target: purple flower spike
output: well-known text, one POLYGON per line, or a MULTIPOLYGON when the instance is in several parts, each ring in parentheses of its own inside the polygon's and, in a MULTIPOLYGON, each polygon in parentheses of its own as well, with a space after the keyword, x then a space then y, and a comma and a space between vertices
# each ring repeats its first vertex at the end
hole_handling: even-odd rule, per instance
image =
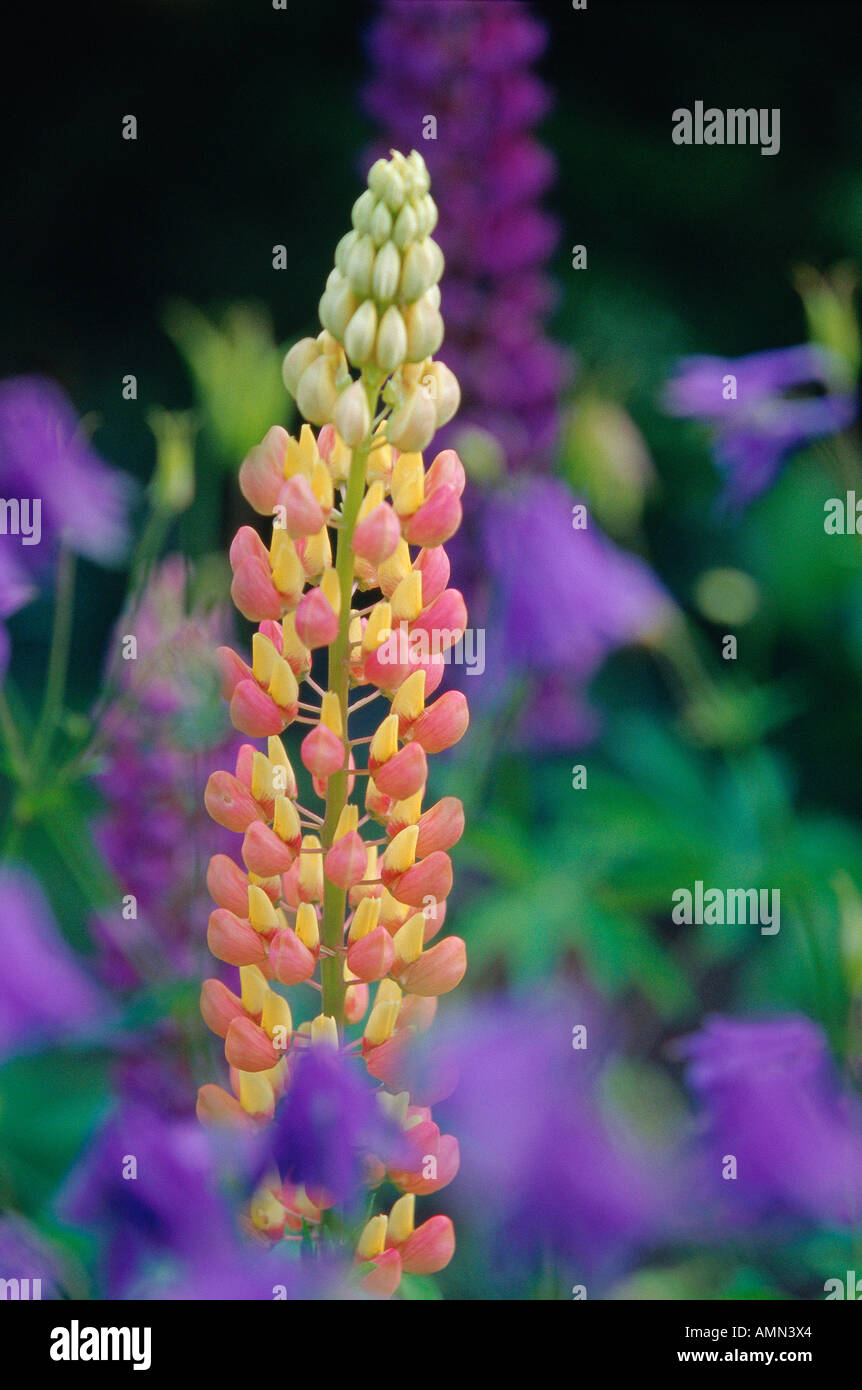
POLYGON ((121 695, 104 719, 104 754, 97 782, 106 803, 106 813, 95 826, 96 839, 107 862, 136 900, 137 918, 127 921, 117 912, 94 919, 91 927, 101 947, 100 968, 113 987, 129 988, 148 975, 163 978, 194 973, 208 913, 202 867, 211 854, 229 848, 229 836, 207 816, 200 804, 199 789, 220 760, 234 761, 241 742, 222 712, 215 649, 230 638, 230 619, 223 608, 189 610, 186 601, 186 566, 180 557, 170 557, 154 572, 134 617, 123 615, 115 632, 115 645, 130 631, 137 639, 137 660, 122 662, 121 695))
POLYGON ((545 47, 547 32, 525 5, 509 0, 488 4, 473 0, 430 0, 420 5, 408 0, 386 0, 368 39, 375 72, 366 90, 366 105, 382 129, 383 139, 373 153, 387 154, 389 146, 420 149, 431 172, 442 217, 437 235, 448 263, 443 305, 448 330, 441 357, 459 378, 463 400, 458 422, 439 435, 438 448, 478 427, 494 436, 510 469, 548 466, 557 438, 559 395, 571 371, 564 353, 546 339, 543 322, 556 296, 543 270, 557 240, 557 223, 536 205, 554 178, 554 161, 532 134, 549 105, 547 89, 528 69, 545 47), (426 130, 429 112, 437 123, 433 133, 426 130))

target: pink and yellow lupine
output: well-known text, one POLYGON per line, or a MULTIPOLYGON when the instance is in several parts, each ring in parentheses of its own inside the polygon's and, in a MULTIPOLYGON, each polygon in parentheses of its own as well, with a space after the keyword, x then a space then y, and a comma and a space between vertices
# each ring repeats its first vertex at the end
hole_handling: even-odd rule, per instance
MULTIPOLYGON (((439 284, 444 260, 431 235, 438 217, 424 163, 416 152, 376 162, 339 246, 320 306, 321 334, 295 344, 284 361, 284 380, 307 421, 296 439, 275 425, 242 463, 239 486, 255 511, 274 520, 269 548, 252 527, 242 526, 231 547, 232 596, 240 612, 256 626, 249 660, 222 648, 223 689, 235 728, 254 741, 241 746, 234 769, 214 773, 205 790, 210 816, 242 837, 241 864, 225 854, 212 858, 207 881, 214 902, 207 937, 213 955, 240 973, 236 991, 214 977, 202 986, 201 1009, 208 1027, 224 1040, 231 1090, 211 1083, 200 1088, 198 1111, 204 1123, 265 1124, 291 1080, 291 1062, 301 1048, 326 1045, 362 1054, 384 1112, 404 1129, 407 1156, 396 1170, 367 1155, 368 1187, 390 1180, 403 1194, 356 1232, 355 1254, 366 1290, 383 1297, 396 1292, 402 1271, 426 1274, 444 1268, 455 1250, 452 1222, 440 1215, 415 1225, 415 1199, 445 1187, 459 1168, 458 1141, 439 1132, 423 1096, 411 1096, 403 1083, 406 1047, 432 1024, 439 996, 457 987, 467 968, 464 941, 453 935, 440 938, 453 877, 449 853, 464 831, 463 809, 453 796, 424 807, 429 757, 454 745, 468 728, 467 702, 458 690, 438 695, 447 648, 459 640, 468 621, 462 595, 450 585, 445 544, 459 527, 465 475, 456 452, 444 449, 426 466, 424 455, 436 430, 456 414, 460 392, 454 375, 433 357, 443 339, 439 284), (298 752, 320 806, 305 806, 282 736, 294 724, 307 727, 298 752), (288 1001, 278 985, 319 988, 320 1013, 295 1030, 288 1001), (379 700, 381 713, 372 736, 350 737, 354 712, 379 700), (325 685, 312 678, 314 654, 326 650, 325 685)), ((252 1202, 251 1222, 275 1239, 319 1223, 330 1199, 272 1176, 252 1202)))

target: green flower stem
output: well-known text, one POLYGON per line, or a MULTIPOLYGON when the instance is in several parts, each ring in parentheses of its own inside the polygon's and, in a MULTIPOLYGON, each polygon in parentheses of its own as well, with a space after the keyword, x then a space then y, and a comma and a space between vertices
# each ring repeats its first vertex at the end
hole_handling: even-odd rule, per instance
POLYGON ((4 689, 0 686, 0 735, 7 753, 9 768, 14 778, 20 782, 24 780, 26 761, 25 752, 4 689))
POLYGON ((6 757, 4 771, 7 777, 17 785, 14 792, 10 793, 5 821, 0 839, 0 860, 9 860, 15 857, 21 839, 23 828, 20 817, 20 807, 17 792, 26 789, 29 771, 26 749, 32 734, 32 722, 20 696, 9 678, 0 690, 0 721, 6 757))
POLYGON ((75 556, 71 551, 62 550, 59 558, 56 588, 54 621, 43 705, 39 721, 28 758, 30 784, 38 783, 49 754, 54 733, 62 716, 68 670, 72 630, 75 586, 75 556))
MULTIPOLYGON (((353 536, 365 489, 367 463, 372 441, 370 437, 353 452, 338 535, 335 567, 339 581, 341 597, 338 632, 329 650, 328 684, 339 700, 345 746, 345 768, 328 779, 326 807, 322 836, 324 852, 332 845, 336 826, 347 801, 349 660, 348 645, 354 565, 353 536)), ((343 956, 339 953, 321 960, 322 1012, 334 1018, 341 1031, 344 1023, 344 1002, 346 987, 343 976, 343 956)), ((337 953, 342 945, 346 898, 346 891, 325 880, 321 943, 337 953)), ((364 376, 370 415, 373 419, 378 393, 378 382, 364 376)))

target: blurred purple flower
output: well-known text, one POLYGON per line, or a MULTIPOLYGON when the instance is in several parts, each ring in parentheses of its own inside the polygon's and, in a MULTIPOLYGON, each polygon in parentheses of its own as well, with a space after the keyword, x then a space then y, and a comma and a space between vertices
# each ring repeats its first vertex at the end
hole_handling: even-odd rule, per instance
POLYGON ((582 698, 582 688, 613 649, 640 640, 659 629, 671 613, 671 600, 643 561, 616 548, 589 519, 586 529, 573 529, 574 498, 563 481, 539 479, 497 493, 487 501, 482 518, 482 542, 487 571, 495 586, 489 614, 485 687, 497 691, 519 675, 532 683, 519 733, 527 742, 570 747, 594 732, 594 721, 582 698))
POLYGON ((862 1217, 862 1104, 840 1087, 822 1029, 803 1016, 788 1015, 769 1020, 745 1021, 715 1016, 683 1043, 688 1083, 703 1106, 703 1152, 714 1191, 752 1221, 774 1216, 793 1216, 846 1227, 856 1225, 862 1217), (724 1181, 721 1176, 726 1154, 737 1158, 737 1179, 724 1181))
POLYGON ((129 541, 128 510, 133 492, 131 481, 105 463, 91 446, 66 395, 55 382, 38 376, 19 376, 0 381, 0 497, 41 500, 41 544, 19 549, 21 560, 36 570, 60 541, 77 554, 108 564, 123 557, 129 541))
POLYGON ((714 428, 715 462, 726 478, 724 501, 733 508, 742 508, 771 487, 788 455, 817 439, 846 429, 857 416, 857 405, 839 360, 820 347, 801 345, 789 348, 751 354, 735 360, 708 356, 695 356, 683 359, 666 388, 664 406, 671 415, 704 420, 714 428), (725 398, 727 376, 736 378, 736 398, 725 398))
POLYGON ((266 1129, 255 1178, 259 1178, 274 1165, 283 1178, 293 1184, 321 1188, 342 1204, 356 1197, 362 1187, 363 1155, 371 1152, 385 1161, 398 1155, 398 1132, 385 1118, 359 1060, 322 1047, 312 1047, 294 1057, 290 1085, 277 1107, 273 1124, 266 1129))
POLYGON ((554 301, 553 287, 542 272, 557 240, 557 225, 536 205, 554 178, 555 163, 531 132, 548 107, 548 91, 528 69, 546 46, 546 29, 519 0, 429 0, 421 5, 408 0, 383 0, 380 15, 369 32, 369 48, 376 72, 366 90, 366 105, 383 129, 383 139, 373 153, 420 148, 430 170, 441 219, 436 232, 448 263, 442 298, 448 333, 441 357, 459 377, 464 401, 456 422, 438 437, 438 448, 454 443, 471 426, 488 430, 499 443, 509 468, 545 466, 551 457, 558 433, 558 396, 570 372, 564 354, 545 337, 544 321, 554 301), (429 112, 437 121, 436 139, 422 138, 429 112))
POLYGON ((275 1165, 288 1181, 323 1187, 342 1202, 367 1191, 362 1184, 362 1156, 370 1150, 383 1157, 396 1153, 399 1134, 384 1116, 357 1060, 315 1047, 295 1058, 290 1089, 277 1108, 274 1123, 258 1136, 203 1129, 194 1116, 170 1116, 156 1097, 149 1104, 124 1099, 120 1109, 97 1132, 56 1201, 60 1218, 99 1236, 101 1278, 108 1297, 190 1299, 305 1299, 361 1296, 347 1285, 351 1267, 334 1256, 307 1262, 279 1243, 271 1251, 258 1232, 249 1238, 238 1228, 234 1213, 244 1205, 244 1198, 275 1165))
POLYGON ((192 1118, 167 1116, 154 1107, 126 1102, 96 1133, 57 1198, 57 1210, 62 1219, 96 1234, 101 1244, 100 1265, 108 1297, 123 1297, 156 1259, 171 1257, 180 1269, 222 1259, 235 1248, 236 1238, 230 1209, 219 1188, 217 1150, 213 1137, 192 1118))
MULTIPOLYGON (((521 1264, 538 1263, 551 1252, 573 1276, 585 1271, 602 1278, 618 1273, 638 1248, 681 1226, 673 1211, 681 1193, 674 1159, 646 1149, 627 1129, 620 1115, 610 1124, 599 1102, 599 1078, 608 1054, 602 1021, 583 999, 557 993, 473 1005, 468 1014, 455 1015, 439 1029, 434 1047, 441 1076, 455 1066, 458 1078, 449 1098, 435 1106, 434 1118, 441 1127, 458 1135, 462 1165, 446 1199, 460 1207, 472 1229, 478 1229, 486 1249, 521 1264), (573 1026, 586 1025, 588 1046, 580 1051, 573 1047, 573 1026)), ((426 1074, 429 1060, 420 1041, 418 1061, 426 1074)))
POLYGON ((221 698, 215 650, 229 639, 229 618, 225 608, 187 610, 185 565, 180 557, 169 557, 154 574, 135 613, 121 616, 111 647, 115 650, 126 634, 137 639, 137 659, 122 662, 118 697, 103 718, 101 768, 96 780, 107 807, 96 826, 96 840, 126 892, 137 899, 137 919, 125 921, 119 912, 93 920, 93 932, 101 944, 103 973, 116 987, 131 987, 141 980, 197 974, 209 907, 203 878, 210 855, 229 848, 230 835, 212 822, 204 809, 202 791, 211 770, 234 760, 241 741, 229 726, 221 698))
POLYGON ((106 1002, 87 974, 83 962, 72 951, 61 936, 48 903, 39 884, 22 868, 0 868, 0 921, 4 948, 0 952, 0 1056, 74 1036, 89 1028, 106 1023, 108 1016, 106 1002))
POLYGON ((179 1301, 325 1301, 360 1298, 360 1290, 348 1286, 350 1267, 332 1257, 321 1259, 293 1258, 283 1244, 269 1249, 238 1244, 218 1256, 192 1261, 177 1276, 159 1277, 151 1275, 135 1285, 129 1296, 134 1298, 179 1301))

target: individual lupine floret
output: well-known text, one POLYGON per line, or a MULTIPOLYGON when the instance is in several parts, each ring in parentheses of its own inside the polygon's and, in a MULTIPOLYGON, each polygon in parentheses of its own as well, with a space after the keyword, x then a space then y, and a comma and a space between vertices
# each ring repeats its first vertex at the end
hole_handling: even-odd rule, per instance
MULTIPOLYGON (((206 980, 200 1000, 204 1020, 224 1042, 232 1093, 211 1084, 201 1088, 199 1110, 205 1123, 265 1124, 291 1083, 292 1066, 308 1047, 358 1051, 405 1139, 404 1154, 390 1174, 406 1195, 358 1232, 356 1248, 366 1290, 384 1296, 396 1291, 402 1270, 431 1273, 447 1264, 455 1245, 451 1224, 444 1216, 414 1227, 414 1195, 439 1190, 458 1170, 457 1142, 440 1134, 426 1108, 434 1100, 401 1086, 412 1039, 432 1026, 439 996, 455 987, 467 968, 464 942, 453 935, 430 944, 443 925, 453 875, 449 852, 464 831, 463 809, 453 796, 424 809, 430 755, 452 746, 468 728, 467 702, 458 691, 434 697, 444 675, 446 652, 464 633, 468 617, 443 546, 460 524, 464 471, 454 450, 439 452, 426 470, 421 451, 457 407, 458 383, 444 365, 431 360, 443 336, 439 287, 443 259, 431 236, 437 218, 421 156, 415 153, 375 164, 321 301, 322 334, 297 344, 285 358, 284 379, 310 424, 295 439, 274 426, 239 470, 242 491, 256 512, 273 520, 269 548, 252 527, 242 527, 231 549, 234 600, 255 624, 250 664, 225 647, 218 655, 233 724, 251 738, 267 738, 266 751, 243 744, 234 770, 213 774, 204 797, 212 818, 241 836, 241 864, 224 854, 213 857, 206 880, 216 904, 207 933, 213 955, 240 972, 239 994, 221 979, 206 980), (298 755, 322 810, 305 807, 281 735, 294 723, 305 725, 298 755), (283 989, 306 985, 321 991, 319 1012, 296 1029, 283 989), (352 739, 348 723, 357 706, 382 698, 388 705, 370 738, 352 739), (323 687, 311 674, 325 652, 329 664, 323 687), (376 819, 383 837, 371 842, 361 832, 376 819), (364 684, 372 690, 351 705, 350 690, 364 684), (367 765, 357 767, 357 748, 368 743, 367 765), (360 777, 364 796, 351 800, 360 777)), ((294 1187, 272 1172, 257 1185, 249 1220, 255 1229, 274 1241, 319 1224, 327 1194, 294 1187)), ((387 1164, 371 1153, 364 1167, 370 1188, 383 1182, 387 1164)))

